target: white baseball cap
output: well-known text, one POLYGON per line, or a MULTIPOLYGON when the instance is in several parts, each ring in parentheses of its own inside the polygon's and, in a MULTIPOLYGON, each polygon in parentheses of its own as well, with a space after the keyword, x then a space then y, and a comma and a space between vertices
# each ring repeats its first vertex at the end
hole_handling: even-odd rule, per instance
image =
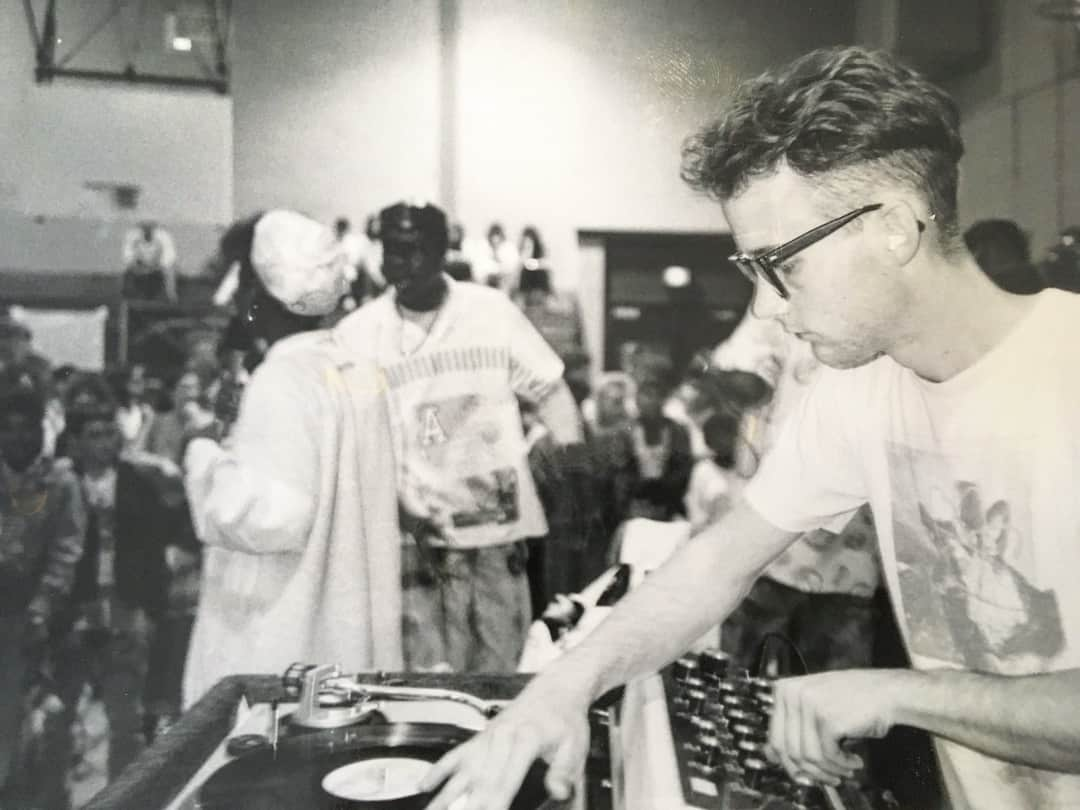
POLYGON ((267 212, 256 222, 251 252, 251 262, 257 275, 269 293, 294 314, 309 316, 321 316, 332 312, 348 289, 345 274, 347 258, 344 248, 335 238, 330 228, 297 212, 280 209, 267 212))

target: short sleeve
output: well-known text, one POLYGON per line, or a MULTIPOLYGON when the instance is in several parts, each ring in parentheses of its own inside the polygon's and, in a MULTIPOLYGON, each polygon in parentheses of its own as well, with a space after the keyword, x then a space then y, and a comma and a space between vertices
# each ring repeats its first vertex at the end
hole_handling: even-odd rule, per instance
POLYGON ((809 388, 800 406, 790 414, 755 476, 743 491, 747 501, 767 521, 786 531, 803 532, 823 527, 839 533, 858 508, 868 500, 869 489, 864 460, 858 451, 866 437, 858 436, 869 397, 859 395, 870 378, 865 369, 843 372, 824 368, 809 388))
POLYGON ((534 402, 546 398, 562 378, 564 367, 563 363, 557 354, 520 310, 508 300, 504 298, 507 315, 511 386, 516 394, 534 402))

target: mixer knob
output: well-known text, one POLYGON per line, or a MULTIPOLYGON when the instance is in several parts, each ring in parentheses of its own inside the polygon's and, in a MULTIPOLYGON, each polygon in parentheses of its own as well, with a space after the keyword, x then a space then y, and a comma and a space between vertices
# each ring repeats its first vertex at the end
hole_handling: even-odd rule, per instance
POLYGON ((720 742, 715 736, 706 736, 701 739, 696 760, 696 765, 705 772, 710 773, 722 763, 724 753, 720 742))
POLYGON ((755 725, 755 720, 759 715, 753 712, 748 711, 744 709, 737 708, 726 711, 724 715, 730 727, 741 724, 751 725, 755 725))
POLYGON ((764 743, 760 741, 749 739, 741 739, 736 735, 738 741, 736 745, 738 758, 743 759, 750 757, 755 757, 764 758, 764 743))
POLYGON ((673 666, 673 672, 676 683, 683 684, 690 678, 697 677, 700 670, 698 659, 692 655, 684 655, 677 660, 673 666))
POLYGON ((702 672, 705 677, 714 681, 719 681, 727 677, 730 664, 730 659, 723 651, 712 649, 714 650, 707 650, 700 655, 699 660, 699 665, 702 672))
POLYGON ((721 749, 725 755, 734 757, 736 753, 736 737, 729 731, 720 729, 716 732, 715 736, 721 749))
POLYGON ((706 697, 705 684, 700 678, 689 677, 678 687, 674 701, 677 715, 684 716, 700 713, 704 705, 706 697), (696 705, 693 710, 689 709, 691 693, 694 693, 696 705))
POLYGON ((750 741, 755 743, 764 744, 767 740, 767 733, 762 729, 754 725, 740 723, 731 727, 731 732, 735 739, 739 741, 750 741))
POLYGON ((721 698, 721 704, 722 710, 726 717, 733 711, 749 711, 751 704, 747 698, 736 694, 729 694, 721 698))
POLYGON ((695 689, 705 693, 706 691, 706 683, 702 678, 694 676, 689 676, 683 683, 683 688, 685 692, 691 689, 695 689))
POLYGON ((742 762, 742 780, 745 787, 751 791, 760 792, 765 783, 768 766, 764 759, 757 757, 750 757, 742 762))
POLYGON ((685 711, 688 716, 699 716, 703 711, 706 701, 706 691, 700 688, 689 688, 686 690, 685 711))
POLYGON ((694 729, 696 738, 708 736, 714 736, 717 732, 717 726, 716 722, 706 717, 699 716, 695 715, 690 718, 690 724, 694 729))

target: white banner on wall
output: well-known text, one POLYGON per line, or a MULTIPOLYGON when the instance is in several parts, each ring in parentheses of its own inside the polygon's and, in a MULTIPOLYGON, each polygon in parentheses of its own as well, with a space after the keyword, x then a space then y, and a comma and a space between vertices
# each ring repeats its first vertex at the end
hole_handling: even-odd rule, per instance
POLYGON ((82 369, 99 371, 105 366, 105 330, 108 313, 107 308, 103 306, 95 309, 67 310, 51 309, 13 308, 13 315, 32 330, 34 350, 56 366, 71 364, 82 369))

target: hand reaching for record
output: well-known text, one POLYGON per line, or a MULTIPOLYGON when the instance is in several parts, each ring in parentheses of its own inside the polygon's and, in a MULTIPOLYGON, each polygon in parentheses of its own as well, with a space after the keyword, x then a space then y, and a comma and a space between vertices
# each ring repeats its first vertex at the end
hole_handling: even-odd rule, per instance
POLYGON ((442 757, 431 769, 420 785, 422 791, 440 790, 427 810, 452 810, 460 805, 472 810, 507 810, 517 794, 531 766, 540 758, 549 764, 544 786, 552 798, 559 800, 569 799, 581 775, 589 743, 587 716, 589 700, 569 684, 547 681, 541 677, 533 682, 480 733, 442 757))

